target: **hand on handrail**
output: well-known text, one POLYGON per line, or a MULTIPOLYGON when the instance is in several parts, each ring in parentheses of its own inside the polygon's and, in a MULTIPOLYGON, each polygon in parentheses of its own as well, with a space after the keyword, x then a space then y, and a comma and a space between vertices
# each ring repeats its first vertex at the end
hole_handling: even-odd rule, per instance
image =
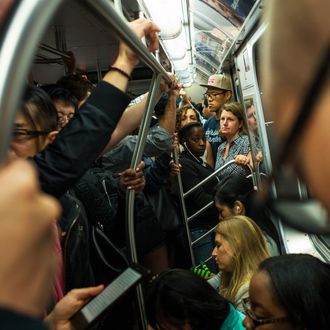
MULTIPOLYGON (((150 20, 144 18, 140 18, 129 23, 130 28, 132 29, 139 38, 145 37, 147 42, 149 51, 152 52, 156 51, 159 47, 159 41, 157 33, 161 31, 155 23, 150 20)), ((116 62, 118 61, 122 61, 127 65, 122 69, 130 70, 129 75, 139 61, 138 57, 135 52, 132 51, 125 43, 121 42, 120 44, 118 57, 116 62)))

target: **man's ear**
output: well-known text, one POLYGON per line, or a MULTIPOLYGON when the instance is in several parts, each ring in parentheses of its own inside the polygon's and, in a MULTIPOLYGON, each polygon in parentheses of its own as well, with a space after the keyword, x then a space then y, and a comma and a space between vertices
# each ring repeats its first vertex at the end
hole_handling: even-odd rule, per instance
POLYGON ((52 142, 54 141, 56 137, 59 132, 60 131, 55 130, 57 131, 51 131, 47 136, 47 140, 48 144, 54 143, 52 142))
POLYGON ((225 97, 225 102, 229 102, 231 100, 232 96, 232 92, 228 90, 227 92, 226 90, 225 97))

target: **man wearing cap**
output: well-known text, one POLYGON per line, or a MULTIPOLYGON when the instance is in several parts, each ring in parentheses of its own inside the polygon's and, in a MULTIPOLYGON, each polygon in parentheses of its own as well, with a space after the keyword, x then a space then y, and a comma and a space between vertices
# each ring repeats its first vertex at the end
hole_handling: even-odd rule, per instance
POLYGON ((231 82, 229 78, 223 74, 216 74, 210 76, 208 80, 207 84, 202 84, 200 85, 207 88, 205 95, 208 100, 209 110, 216 114, 205 122, 204 127, 206 138, 210 143, 212 148, 213 159, 216 159, 217 150, 219 145, 221 141, 221 136, 219 135, 220 123, 220 116, 223 105, 231 99, 232 93, 232 87, 231 82))

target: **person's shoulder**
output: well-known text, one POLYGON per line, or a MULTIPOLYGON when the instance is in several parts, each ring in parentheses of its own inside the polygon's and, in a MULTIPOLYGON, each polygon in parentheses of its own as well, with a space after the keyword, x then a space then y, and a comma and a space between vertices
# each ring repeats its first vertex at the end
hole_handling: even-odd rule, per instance
POLYGON ((221 330, 242 330, 246 328, 243 325, 244 315, 237 310, 235 308, 232 304, 229 304, 230 308, 229 312, 225 320, 220 329, 221 330))

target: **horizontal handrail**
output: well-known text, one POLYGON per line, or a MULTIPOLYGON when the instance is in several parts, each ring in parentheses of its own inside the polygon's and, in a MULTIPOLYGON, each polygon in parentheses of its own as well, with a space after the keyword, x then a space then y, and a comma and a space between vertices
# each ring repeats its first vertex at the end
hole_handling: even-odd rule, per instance
POLYGON ((87 0, 86 3, 94 10, 105 19, 111 26, 116 35, 124 42, 134 51, 139 55, 140 60, 144 62, 153 72, 161 74, 167 82, 171 82, 167 72, 165 70, 150 53, 142 42, 135 34, 130 28, 120 15, 117 14, 114 7, 109 0, 87 0))
POLYGON ((234 161, 236 160, 232 160, 222 166, 216 170, 206 178, 200 182, 195 186, 189 190, 185 193, 183 195, 184 198, 188 196, 203 185, 209 181, 214 177, 218 175, 218 173, 230 165, 236 162, 234 161))

